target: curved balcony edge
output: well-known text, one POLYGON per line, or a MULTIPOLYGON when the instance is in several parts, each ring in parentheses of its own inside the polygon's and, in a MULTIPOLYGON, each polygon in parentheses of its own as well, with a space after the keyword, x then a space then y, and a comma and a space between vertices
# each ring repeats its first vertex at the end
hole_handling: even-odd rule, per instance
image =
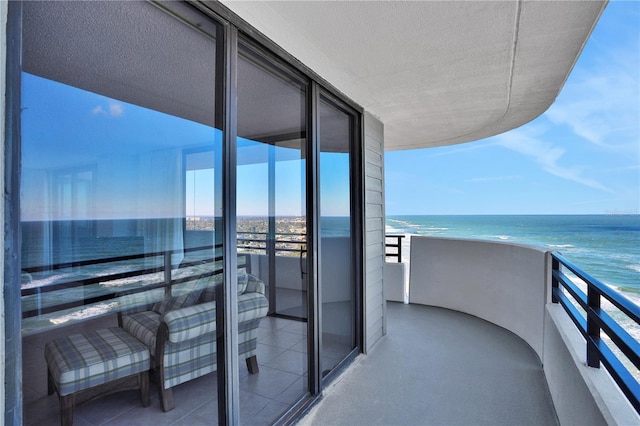
POLYGON ((473 315, 510 331, 525 341, 539 357, 560 424, 621 425, 640 424, 640 417, 604 368, 591 368, 586 365, 585 341, 562 307, 551 303, 551 250, 506 242, 432 237, 412 236, 410 246, 409 303, 441 307, 473 315))
POLYGON ((509 330, 527 342, 542 360, 543 350, 544 306, 550 299, 550 272, 548 251, 528 246, 507 243, 477 240, 411 236, 409 302, 446 308, 470 314, 488 321, 509 330))

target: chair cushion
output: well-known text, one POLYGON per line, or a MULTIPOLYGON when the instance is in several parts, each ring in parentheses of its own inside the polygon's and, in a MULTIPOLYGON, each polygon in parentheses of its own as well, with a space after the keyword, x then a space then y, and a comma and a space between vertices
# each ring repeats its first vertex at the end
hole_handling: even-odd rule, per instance
POLYGON ((193 339, 202 335, 212 333, 215 335, 216 327, 216 301, 193 306, 178 310, 171 311, 163 316, 163 321, 167 323, 169 331, 168 340, 173 343, 177 343, 193 339))
POLYGON ((238 268, 237 279, 237 283, 238 281, 237 287, 238 295, 244 294, 247 288, 249 278, 245 268, 240 268, 239 270, 238 268))
POLYGON ((267 315, 268 307, 268 300, 262 293, 248 292, 238 296, 238 322, 241 323, 255 319, 264 317, 267 315))
POLYGON ((161 315, 153 311, 145 311, 129 315, 123 316, 122 325, 123 329, 147 346, 152 354, 155 353, 156 339, 156 335, 160 322, 161 315))
POLYGON ((150 355, 147 347, 119 327, 113 328, 91 331, 59 338, 49 342, 45 346, 45 357, 49 371, 60 396, 67 395, 121 378, 149 370, 150 364, 150 355))
POLYGON ((154 304, 151 310, 161 315, 172 310, 180 309, 184 307, 188 307, 193 305, 197 301, 201 294, 202 290, 198 291, 192 291, 188 293, 182 295, 170 297, 154 304))

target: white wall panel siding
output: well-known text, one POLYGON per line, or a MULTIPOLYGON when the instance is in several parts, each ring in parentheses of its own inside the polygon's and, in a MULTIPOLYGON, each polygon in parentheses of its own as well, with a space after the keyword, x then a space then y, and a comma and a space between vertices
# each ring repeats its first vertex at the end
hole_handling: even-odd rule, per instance
POLYGON ((384 213, 384 177, 383 166, 384 144, 384 128, 382 123, 368 112, 364 114, 365 185, 365 230, 364 239, 365 251, 364 255, 365 263, 364 304, 364 321, 365 326, 364 347, 365 352, 371 349, 375 344, 386 332, 386 323, 384 289, 384 243, 385 222, 384 213))
POLYGON ((375 191, 370 190, 366 191, 366 197, 369 203, 378 203, 382 204, 383 200, 382 193, 379 191, 375 191))
MULTIPOLYGON (((366 219, 366 229, 369 231, 380 230, 384 230, 384 220, 381 218, 369 218, 371 219, 366 219)), ((380 201, 378 202, 382 202, 383 198, 384 197, 380 196, 380 201)))

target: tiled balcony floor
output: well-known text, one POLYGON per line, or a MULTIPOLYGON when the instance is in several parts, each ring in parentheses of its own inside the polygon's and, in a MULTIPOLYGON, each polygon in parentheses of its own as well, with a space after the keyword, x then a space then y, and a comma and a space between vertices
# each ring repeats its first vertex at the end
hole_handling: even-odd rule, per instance
POLYGON ((359 357, 349 369, 325 390, 323 398, 299 424, 303 425, 501 425, 558 425, 557 419, 538 357, 527 344, 511 332, 469 315, 438 308, 389 302, 387 306, 388 325, 387 336, 377 343, 369 354, 359 357))

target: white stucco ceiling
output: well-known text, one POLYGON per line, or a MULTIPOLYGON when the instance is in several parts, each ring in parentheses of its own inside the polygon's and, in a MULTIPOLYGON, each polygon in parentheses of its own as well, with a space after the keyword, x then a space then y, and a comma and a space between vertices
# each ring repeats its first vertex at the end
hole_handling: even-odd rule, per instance
POLYGON ((430 147, 473 141, 513 129, 535 118, 545 111, 555 100, 606 4, 599 1, 337 1, 224 1, 226 6, 382 121, 385 126, 385 149, 390 150, 430 147))

